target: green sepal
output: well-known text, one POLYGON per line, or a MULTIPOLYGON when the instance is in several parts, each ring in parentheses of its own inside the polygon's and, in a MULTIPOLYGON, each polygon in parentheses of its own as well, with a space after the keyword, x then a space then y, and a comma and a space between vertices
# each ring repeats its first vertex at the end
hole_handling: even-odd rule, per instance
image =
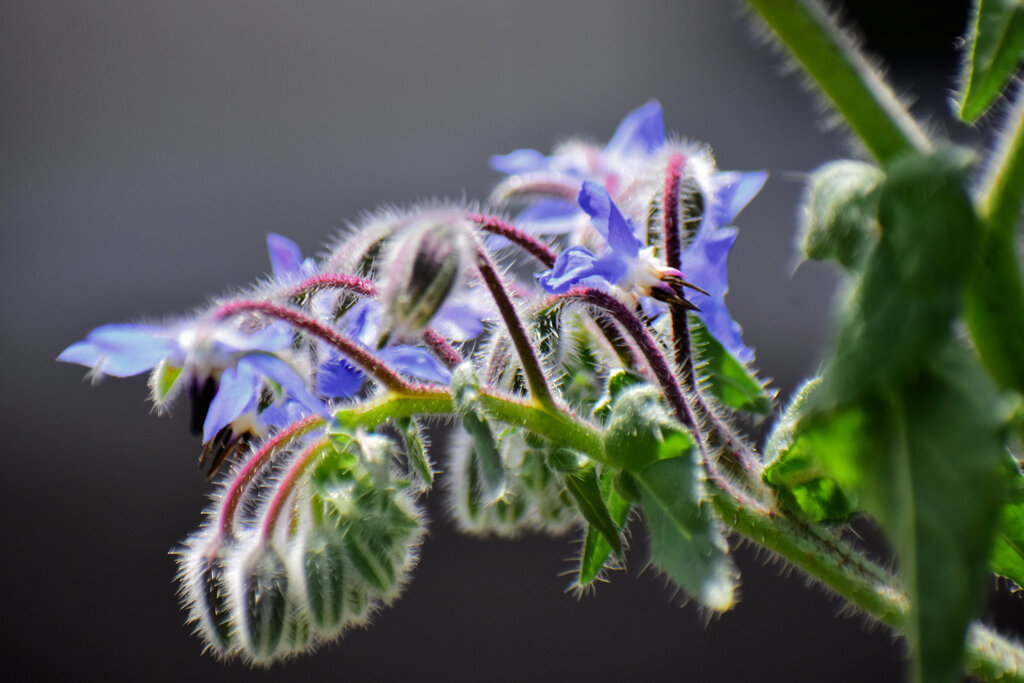
POLYGON ((425 442, 420 425, 415 418, 410 417, 392 420, 404 443, 406 455, 410 468, 421 480, 424 490, 431 490, 434 479, 433 467, 426 452, 425 442))
POLYGON ((1019 0, 976 0, 968 28, 966 58, 962 64, 960 78, 959 117, 964 121, 972 123, 985 113, 998 98, 1016 71, 1024 53, 1024 7, 1019 0))
POLYGON ((765 448, 766 466, 763 473, 763 480, 775 490, 777 495, 788 508, 799 512, 815 521, 829 523, 847 521, 856 511, 836 481, 830 477, 816 454, 819 445, 803 441, 800 448, 792 448, 798 426, 815 387, 820 386, 820 378, 814 378, 800 387, 771 432, 765 448))
POLYGON ((721 404, 735 410, 765 415, 772 411, 774 392, 767 391, 746 366, 729 353, 721 343, 708 331, 703 323, 694 318, 691 324, 691 332, 696 365, 702 382, 706 383, 712 396, 721 404))
POLYGON ((175 389, 177 381, 181 375, 183 368, 170 365, 165 359, 155 367, 150 375, 149 382, 149 386, 152 400, 159 407, 165 402, 175 389))
MULTIPOLYGON (((609 559, 615 551, 606 534, 593 525, 588 523, 579 562, 579 566, 576 579, 576 585, 581 588, 589 586, 598 579, 608 564, 609 559)), ((634 504, 620 495, 614 484, 616 477, 612 470, 603 467, 598 476, 598 486, 602 500, 616 531, 615 538, 620 541, 620 550, 616 553, 621 556, 621 534, 634 504)))
POLYGON ((472 439, 474 456, 473 460, 479 470, 480 479, 479 483, 482 488, 484 503, 493 502, 501 497, 506 487, 505 467, 497 443, 486 416, 478 401, 479 391, 479 383, 471 364, 467 362, 457 367, 453 373, 450 385, 456 408, 462 419, 463 426, 472 439))
MULTIPOLYGON (((682 456, 654 461, 638 475, 642 505, 650 536, 652 561, 666 576, 687 593, 714 611, 726 611, 733 605, 737 584, 735 568, 730 558, 723 527, 705 496, 702 473, 692 441, 682 456)), ((665 438, 666 451, 678 452, 683 440, 689 441, 689 437, 679 431, 665 438)))
POLYGON ((806 184, 800 212, 801 222, 798 245, 803 257, 810 260, 834 260, 848 271, 858 271, 863 265, 864 259, 878 235, 877 213, 879 196, 878 188, 886 176, 882 170, 868 163, 852 160, 837 160, 821 166, 812 173, 806 184))
POLYGON ((621 557, 623 553, 620 526, 614 519, 605 499, 606 492, 602 490, 597 471, 594 465, 589 464, 572 473, 564 475, 563 480, 566 489, 574 501, 577 508, 589 525, 588 529, 592 528, 600 532, 616 556, 621 557))

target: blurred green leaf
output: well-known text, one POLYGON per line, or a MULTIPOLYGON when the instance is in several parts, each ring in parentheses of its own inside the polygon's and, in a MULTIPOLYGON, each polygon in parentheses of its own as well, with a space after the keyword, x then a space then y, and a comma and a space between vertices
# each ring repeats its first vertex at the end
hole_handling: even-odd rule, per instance
POLYGON ((774 392, 768 392, 747 367, 734 358, 716 338, 708 332, 703 323, 697 322, 691 326, 696 365, 701 379, 706 382, 713 396, 723 405, 733 409, 759 414, 768 414, 772 408, 772 397, 774 392))
POLYGON ((799 389, 770 434, 765 449, 766 466, 763 475, 764 481, 774 488, 781 501, 788 507, 799 512, 817 522, 844 522, 856 511, 838 484, 828 473, 817 456, 818 449, 829 447, 829 442, 821 444, 803 440, 799 449, 793 447, 799 423, 816 387, 820 386, 820 379, 816 378, 807 382, 799 389))
POLYGON ((969 157, 960 149, 945 147, 932 154, 906 156, 893 163, 880 190, 879 207, 880 238, 870 253, 862 276, 841 313, 836 346, 815 401, 831 401, 833 405, 853 401, 870 390, 879 389, 913 376, 945 344, 961 305, 964 283, 974 266, 980 241, 980 230, 968 189, 969 157))
POLYGON ((813 452, 832 477, 855 495, 858 503, 880 520, 896 553, 911 604, 907 632, 915 658, 918 681, 959 681, 966 626, 980 608, 988 559, 1005 486, 1005 427, 1008 416, 1007 405, 970 351, 951 341, 928 365, 898 385, 866 395, 855 404, 811 417, 797 435, 791 450, 813 452))
POLYGON ((1024 4, 1019 0, 976 0, 968 29, 967 39, 969 46, 960 74, 960 118, 967 122, 973 122, 988 110, 1001 93, 1014 74, 1024 55, 1024 4))
POLYGON ((641 385, 624 390, 615 402, 610 415, 604 441, 606 454, 610 462, 633 473, 638 473, 659 457, 659 451, 663 438, 663 432, 683 429, 670 418, 662 402, 661 396, 657 389, 648 385, 641 385))

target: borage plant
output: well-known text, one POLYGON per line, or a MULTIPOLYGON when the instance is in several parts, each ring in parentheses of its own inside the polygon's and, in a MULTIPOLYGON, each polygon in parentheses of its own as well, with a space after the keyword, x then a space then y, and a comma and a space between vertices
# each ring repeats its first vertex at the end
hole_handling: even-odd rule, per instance
MULTIPOLYGON (((441 204, 381 212, 347 232, 322 259, 304 259, 295 244, 276 234, 268 238, 273 276, 246 291, 172 323, 100 326, 59 358, 91 367, 93 376, 150 374, 151 397, 160 409, 184 391, 191 404, 191 427, 203 440, 200 462, 216 483, 202 526, 177 549, 181 597, 200 637, 214 654, 266 665, 332 639, 395 599, 415 563, 425 526, 419 500, 434 487, 437 457, 458 527, 469 532, 511 535, 524 529, 583 534, 572 585, 582 592, 624 562, 627 526, 646 526, 653 564, 684 593, 716 613, 734 605, 738 578, 727 541, 730 530, 774 552, 878 621, 907 636, 916 680, 948 681, 965 671, 986 680, 1024 680, 1024 652, 974 619, 990 572, 1024 585, 1024 480, 1010 436, 1021 431, 1019 394, 1024 392, 1024 295, 1015 245, 1024 185, 1024 104, 1019 94, 994 152, 979 175, 975 155, 924 133, 828 16, 810 1, 750 2, 842 115, 876 162, 837 160, 810 176, 799 245, 805 258, 836 260, 846 274, 833 353, 784 410, 762 451, 741 432, 744 416, 771 414, 774 396, 756 376, 753 353, 726 309, 726 259, 737 234, 732 222, 766 182, 766 172, 718 171, 709 149, 665 136, 660 105, 652 101, 627 115, 606 146, 570 140, 547 155, 524 149, 491 159, 505 175, 486 207, 441 204), (870 561, 842 532, 854 516, 869 516, 884 531, 895 553, 898 575, 870 561), (443 456, 429 450, 423 421, 440 416, 456 419, 465 432, 443 456)), ((973 120, 991 106, 1018 64, 1024 38, 1024 9, 990 0, 976 6, 963 80, 962 115, 973 120)))

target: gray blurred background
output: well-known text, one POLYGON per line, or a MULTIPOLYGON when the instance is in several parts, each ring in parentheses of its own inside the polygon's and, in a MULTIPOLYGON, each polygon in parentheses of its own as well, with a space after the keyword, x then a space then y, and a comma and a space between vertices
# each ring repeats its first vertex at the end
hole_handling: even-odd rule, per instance
MULTIPOLYGON (((348 221, 386 202, 404 205, 426 197, 483 198, 498 177, 486 166, 489 155, 527 146, 544 150, 574 132, 606 140, 623 114, 654 96, 663 102, 668 129, 713 145, 722 169, 770 169, 770 183, 737 221, 742 231, 732 257, 730 308, 783 397, 818 364, 828 340, 828 308, 834 281, 829 269, 811 264, 793 272, 792 234, 802 175, 828 159, 851 153, 841 133, 823 130, 820 108, 753 32, 735 3, 688 0, 473 2, 214 0, 8 0, 0 5, 0 240, 3 476, 0 512, 5 538, 0 565, 3 670, 22 680, 217 680, 281 678, 343 680, 652 680, 741 681, 897 680, 902 676, 902 645, 857 617, 840 617, 840 604, 742 547, 743 600, 734 611, 709 621, 697 606, 683 606, 634 552, 629 570, 578 603, 565 592, 573 539, 479 540, 456 536, 443 516, 442 494, 430 498, 434 521, 413 580, 399 601, 364 629, 310 657, 260 673, 214 661, 182 624, 168 551, 198 523, 207 488, 196 468, 198 446, 183 420, 151 417, 143 379, 83 383, 84 369, 52 362, 57 353, 99 324, 177 314, 268 272, 265 233, 280 231, 313 253, 348 221)), ((952 131, 946 102, 968 3, 895 1, 847 6, 874 51, 889 60, 898 89, 919 96, 914 109, 941 131, 952 131)), ((960 139, 977 139, 982 132, 953 132, 960 139)))

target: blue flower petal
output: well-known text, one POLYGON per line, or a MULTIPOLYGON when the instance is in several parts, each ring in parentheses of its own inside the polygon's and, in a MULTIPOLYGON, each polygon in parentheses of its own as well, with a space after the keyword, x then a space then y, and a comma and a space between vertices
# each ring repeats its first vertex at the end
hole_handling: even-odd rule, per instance
POLYGON ((326 407, 322 402, 310 393, 303 381, 289 365, 278 357, 268 354, 254 354, 245 357, 240 363, 244 362, 249 364, 258 371, 281 386, 286 394, 303 405, 314 413, 326 413, 326 407))
POLYGON ((764 171, 742 173, 736 172, 723 172, 716 174, 712 181, 715 188, 713 200, 708 214, 716 227, 729 226, 736 216, 753 198, 761 190, 767 179, 768 174, 764 171))
POLYGON ((405 374, 421 379, 444 384, 448 383, 451 378, 451 372, 431 353, 425 349, 406 345, 395 345, 383 349, 380 353, 380 358, 390 366, 405 374))
POLYGON ((647 156, 664 144, 666 139, 661 104, 656 100, 652 100, 629 113, 622 121, 604 150, 609 154, 647 156))
POLYGON ((538 151, 531 149, 519 149, 505 155, 493 155, 490 160, 491 167, 500 172, 512 175, 548 170, 551 164, 550 160, 538 151))
POLYGON ((274 276, 280 278, 300 273, 302 268, 303 260, 301 251, 296 243, 276 233, 270 233, 267 237, 267 244, 274 276))
POLYGON ((219 431, 247 411, 254 410, 258 407, 259 393, 263 384, 261 378, 243 358, 235 368, 226 368, 222 374, 216 394, 211 403, 203 425, 203 441, 207 442, 216 436, 219 431))
POLYGON ((578 285, 599 286, 617 283, 625 274, 629 265, 613 251, 598 257, 582 246, 574 246, 565 250, 559 255, 551 269, 535 276, 541 287, 546 291, 553 294, 561 294, 578 285))
POLYGON ((709 331, 734 357, 745 363, 753 359, 753 351, 742 343, 741 327, 730 317, 723 298, 728 293, 727 257, 737 235, 736 229, 725 229, 713 230, 702 227, 682 256, 682 270, 687 280, 705 289, 711 296, 706 296, 698 292, 688 292, 687 297, 700 308, 700 316, 709 331))
POLYGON ((632 226, 612 200, 606 188, 591 181, 585 181, 577 198, 578 205, 591 217, 591 224, 605 239, 611 249, 627 259, 635 258, 644 244, 635 236, 632 226))
POLYGON ((366 375, 356 366, 344 357, 337 356, 322 364, 317 373, 317 392, 321 395, 337 399, 347 398, 356 394, 361 388, 366 375))
POLYGON ((293 340, 293 334, 286 324, 276 322, 256 331, 243 333, 236 330, 225 332, 222 341, 225 347, 233 351, 249 352, 256 351, 278 351, 291 345, 293 340))
POLYGON ((160 328, 147 325, 121 324, 111 324, 94 329, 84 341, 72 345, 59 355, 57 360, 95 367, 100 371, 111 376, 124 377, 136 375, 151 369, 165 359, 175 354, 178 348, 176 341, 160 328))
POLYGON ((442 306, 431 322, 432 327, 445 338, 456 341, 467 341, 475 338, 481 334, 485 328, 483 320, 487 315, 488 311, 465 301, 455 301, 442 306))

